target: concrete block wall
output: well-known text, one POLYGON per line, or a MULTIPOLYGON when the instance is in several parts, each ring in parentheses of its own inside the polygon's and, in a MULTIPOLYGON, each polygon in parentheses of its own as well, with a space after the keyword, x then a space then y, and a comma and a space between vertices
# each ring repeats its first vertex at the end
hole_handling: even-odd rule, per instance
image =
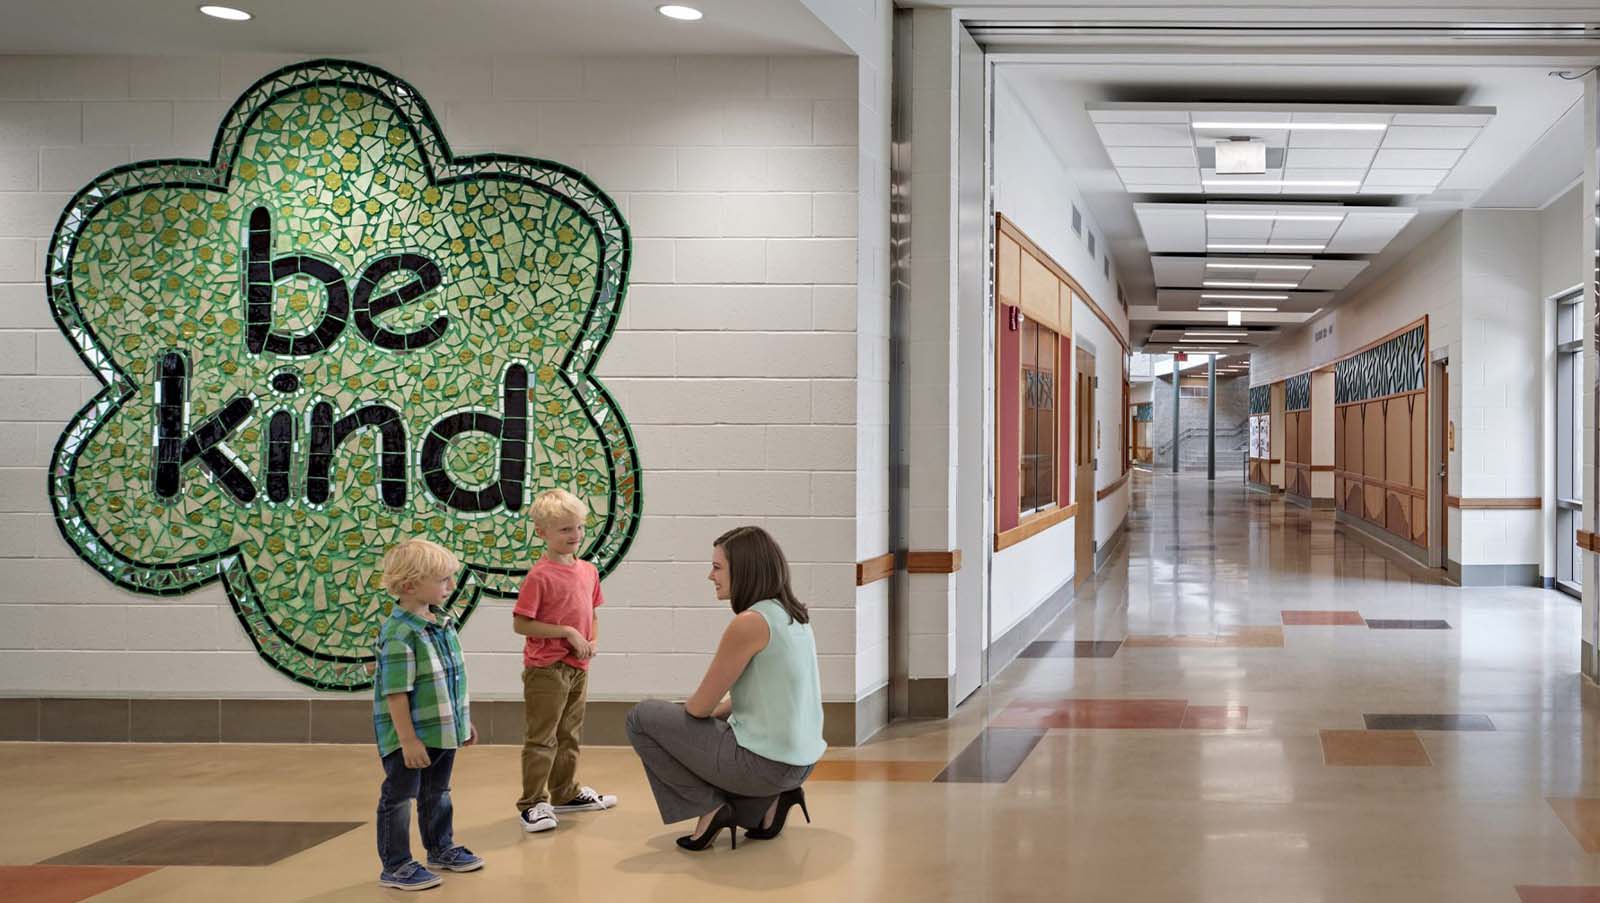
MULTIPOLYGON (((852 702, 857 692, 857 603, 858 419, 886 420, 872 402, 857 402, 858 364, 881 343, 858 344, 858 298, 866 278, 886 297, 883 267, 858 260, 860 124, 887 108, 884 75, 864 72, 854 57, 603 57, 599 58, 405 57, 368 59, 411 82, 430 103, 457 152, 495 150, 554 158, 588 172, 622 207, 633 229, 635 260, 623 321, 599 371, 634 426, 645 474, 645 519, 627 562, 606 581, 602 647, 590 691, 599 700, 691 691, 728 616, 704 582, 710 539, 737 523, 762 523, 777 535, 794 563, 799 593, 814 609, 826 699, 852 702), (871 117, 859 86, 871 82, 871 117)), ((189 59, 16 57, 0 59, 0 531, 0 686, 6 694, 303 697, 312 693, 275 673, 254 653, 218 587, 167 600, 123 593, 73 557, 51 523, 43 473, 62 424, 97 388, 51 322, 41 282, 46 241, 69 195, 107 167, 144 158, 206 155, 221 116, 237 95, 263 74, 298 57, 211 57, 189 59)), ((519 640, 509 631, 509 602, 487 602, 463 632, 476 698, 518 698, 519 640)), ((876 399, 887 381, 886 353, 870 361, 876 399)), ((886 158, 886 134, 877 135, 872 153, 886 158)))

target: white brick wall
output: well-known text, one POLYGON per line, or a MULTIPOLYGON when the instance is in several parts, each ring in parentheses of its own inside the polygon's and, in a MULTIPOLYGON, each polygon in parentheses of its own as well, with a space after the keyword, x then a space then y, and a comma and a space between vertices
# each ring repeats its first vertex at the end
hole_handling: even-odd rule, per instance
MULTIPOLYGON (((887 156, 885 127, 873 124, 873 146, 858 148, 859 120, 887 119, 887 81, 858 103, 859 67, 855 58, 371 58, 423 92, 457 152, 492 150, 554 158, 589 173, 621 205, 633 230, 635 259, 621 327, 598 369, 636 430, 645 477, 645 518, 627 562, 608 579, 592 696, 619 699, 692 690, 728 617, 704 581, 710 541, 727 527, 754 522, 774 531, 791 558, 800 594, 813 607, 827 700, 857 698, 857 448, 858 292, 885 297, 886 214, 872 225, 873 256, 857 255, 858 189, 882 199, 887 156)), ((45 495, 45 467, 60 427, 97 387, 53 326, 41 287, 46 240, 71 192, 108 167, 154 156, 205 156, 225 108, 255 79, 294 58, 251 56, 179 59, 0 57, 0 649, 0 693, 310 696, 271 670, 253 651, 217 587, 166 601, 122 592, 77 561, 54 529, 45 495)), ((486 601, 463 633, 476 697, 518 698, 519 640, 509 631, 509 602, 486 601)), ((869 687, 885 678, 884 637, 874 637, 863 662, 869 687)), ((887 355, 873 359, 873 385, 887 386, 887 355)), ((883 622, 882 606, 867 605, 872 624, 883 622)))

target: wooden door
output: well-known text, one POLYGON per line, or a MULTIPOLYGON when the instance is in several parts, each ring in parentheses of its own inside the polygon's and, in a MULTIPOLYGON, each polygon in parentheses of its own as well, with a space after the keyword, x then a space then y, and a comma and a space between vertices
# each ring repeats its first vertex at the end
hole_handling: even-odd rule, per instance
POLYGON ((1448 505, 1450 477, 1449 465, 1450 459, 1449 435, 1450 431, 1449 386, 1449 370, 1447 361, 1438 371, 1439 383, 1437 396, 1439 407, 1438 471, 1440 475, 1439 493, 1440 527, 1440 560, 1442 568, 1448 569, 1449 555, 1449 510, 1448 505))
POLYGON ((1096 482, 1095 477, 1097 454, 1094 379, 1095 381, 1095 356, 1082 349, 1076 349, 1076 397, 1077 407, 1074 480, 1077 510, 1076 531, 1075 581, 1078 585, 1094 575, 1094 518, 1096 498, 1096 482))

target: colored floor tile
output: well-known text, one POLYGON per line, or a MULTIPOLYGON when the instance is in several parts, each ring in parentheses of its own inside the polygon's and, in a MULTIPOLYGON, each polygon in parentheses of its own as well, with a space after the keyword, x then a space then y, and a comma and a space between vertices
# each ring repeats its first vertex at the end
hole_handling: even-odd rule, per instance
POLYGON ((62 865, 238 866, 267 866, 362 826, 364 822, 332 821, 209 821, 167 820, 152 823, 48 859, 44 864, 62 865))
POLYGON ((1024 648, 1018 657, 1027 658, 1113 658, 1121 646, 1123 641, 1041 641, 1035 642, 1024 648))
POLYGON ((146 867, 116 867, 40 865, 0 866, 0 900, 22 903, 77 903, 142 877, 157 869, 146 867))
POLYGON ((1224 628, 1209 634, 1169 635, 1143 634, 1130 634, 1122 644, 1128 648, 1270 648, 1283 646, 1282 628, 1278 626, 1241 626, 1232 628, 1224 628))
POLYGON ((927 782, 932 780, 946 767, 945 763, 937 761, 875 760, 860 760, 838 759, 818 762, 808 781, 844 781, 867 782, 877 781, 898 782, 927 782))
POLYGON ((1159 699, 1074 699, 1070 700, 1023 700, 1012 703, 989 723, 991 727, 1008 728, 1066 729, 1175 729, 1181 727, 1187 704, 1185 700, 1159 699))
POLYGON ((1038 730, 984 729, 933 781, 941 783, 1005 783, 1012 777, 1043 736, 1045 732, 1038 730))
POLYGON ((1447 630, 1451 628, 1447 621, 1435 619, 1370 619, 1365 620, 1370 629, 1401 629, 1424 630, 1447 630))
POLYGON ((1515 888, 1521 903, 1600 903, 1600 886, 1539 886, 1519 885, 1515 888))
POLYGON ((1600 853, 1600 799, 1586 798, 1551 798, 1546 801, 1586 853, 1600 853))
POLYGON ((1495 727, 1490 717, 1479 714, 1364 714, 1364 718, 1367 730, 1460 731, 1494 731, 1495 727))
POLYGON ((1281 612, 1282 622, 1286 626, 1364 626, 1366 622, 1358 611, 1323 610, 1285 610, 1281 612))
POLYGON ((1238 705, 1216 705, 1214 706, 1188 706, 1184 713, 1179 727, 1185 729, 1218 730, 1239 730, 1247 727, 1248 711, 1246 706, 1238 705))
POLYGON ((1332 766, 1405 766, 1414 767, 1431 766, 1432 762, 1421 742, 1412 731, 1321 730, 1320 734, 1325 764, 1332 766))

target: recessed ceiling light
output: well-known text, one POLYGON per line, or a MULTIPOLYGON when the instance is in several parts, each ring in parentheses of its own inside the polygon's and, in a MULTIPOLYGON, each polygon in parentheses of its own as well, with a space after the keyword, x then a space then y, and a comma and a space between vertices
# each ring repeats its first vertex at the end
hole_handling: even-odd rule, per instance
POLYGON ((1326 244, 1295 244, 1241 243, 1207 243, 1207 250, 1262 251, 1320 251, 1325 250, 1326 244))
POLYGON ((1385 123, 1289 122, 1257 122, 1206 121, 1192 123, 1193 129, 1202 130, 1230 129, 1271 131, 1290 130, 1335 131, 1385 131, 1389 126, 1385 123))
POLYGON ((1280 309, 1276 307, 1256 306, 1243 306, 1236 305, 1232 306, 1199 306, 1198 311, 1215 312, 1232 312, 1236 311, 1249 312, 1276 312, 1280 309))
POLYGON ((1345 218, 1343 214, 1335 215, 1289 214, 1247 214, 1207 213, 1205 217, 1209 220, 1234 221, 1283 221, 1306 222, 1339 222, 1345 218))
POLYGON ((1266 301, 1287 301, 1290 296, 1282 294, 1260 293, 1250 294, 1214 293, 1201 293, 1200 298, 1204 300, 1243 300, 1266 301))
POLYGON ((1242 263, 1224 263, 1207 261, 1206 268, 1227 269, 1262 270, 1311 270, 1313 265, 1303 264, 1242 263))
POLYGON ((203 14, 215 18, 230 21, 247 21, 253 18, 252 14, 243 10, 225 6, 213 5, 201 5, 198 10, 203 14))
POLYGON ((1270 187, 1290 188, 1356 189, 1360 187, 1361 182, 1354 180, 1264 180, 1232 179, 1204 179, 1201 184, 1206 188, 1270 187))
POLYGON ((704 16, 701 11, 692 7, 680 5, 663 5, 657 7, 657 11, 662 15, 669 18, 682 21, 694 21, 699 20, 704 16))
POLYGON ((1234 281, 1230 280, 1203 280, 1203 286, 1209 288, 1252 288, 1275 289, 1292 289, 1298 287, 1298 283, 1263 282, 1234 281))

